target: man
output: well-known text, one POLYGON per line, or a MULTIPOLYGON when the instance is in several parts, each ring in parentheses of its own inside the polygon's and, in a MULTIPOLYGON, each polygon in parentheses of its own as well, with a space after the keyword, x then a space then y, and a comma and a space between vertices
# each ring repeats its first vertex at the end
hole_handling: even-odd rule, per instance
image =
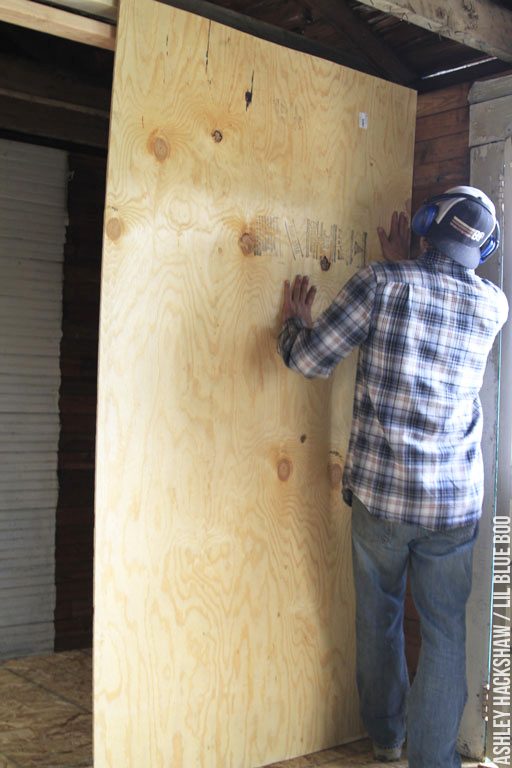
MULTIPOLYGON (((311 314, 315 291, 306 277, 297 276, 292 286, 285 282, 282 330, 277 347, 287 366, 307 377, 327 377, 352 348, 359 346, 352 428, 343 479, 343 498, 352 508, 352 545, 356 598, 357 680, 363 720, 374 745, 374 756, 381 761, 399 760, 406 733, 409 768, 458 768, 457 735, 467 695, 465 661, 465 608, 471 585, 471 559, 482 505, 483 475, 481 452, 482 418, 479 394, 488 353, 509 312, 505 296, 494 284, 477 276, 473 270, 499 246, 499 232, 494 205, 482 191, 471 187, 457 187, 427 201, 414 216, 411 227, 422 236, 422 254, 418 259, 369 264, 357 272, 314 323, 311 314), (421 620, 422 646, 417 674, 409 692, 403 633, 404 596, 408 569, 413 598, 421 620)), ((394 214, 389 237, 378 229, 384 258, 395 259, 407 256, 409 234, 406 216, 394 214)))

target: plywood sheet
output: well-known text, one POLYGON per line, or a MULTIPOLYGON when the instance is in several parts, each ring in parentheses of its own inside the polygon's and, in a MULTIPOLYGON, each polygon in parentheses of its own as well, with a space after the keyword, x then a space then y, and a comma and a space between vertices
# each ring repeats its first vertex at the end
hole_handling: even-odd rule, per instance
POLYGON ((298 272, 310 274, 319 287, 318 309, 323 308, 356 269, 378 253, 375 229, 397 207, 407 206, 411 183, 415 98, 413 92, 266 42, 150 0, 123 0, 119 21, 108 176, 102 285, 96 505, 95 638, 95 767, 249 768, 336 744, 360 734, 354 674, 354 611, 350 555, 350 513, 340 500, 341 469, 349 435, 355 356, 344 362, 331 381, 308 382, 285 369, 275 350, 283 280, 298 272))

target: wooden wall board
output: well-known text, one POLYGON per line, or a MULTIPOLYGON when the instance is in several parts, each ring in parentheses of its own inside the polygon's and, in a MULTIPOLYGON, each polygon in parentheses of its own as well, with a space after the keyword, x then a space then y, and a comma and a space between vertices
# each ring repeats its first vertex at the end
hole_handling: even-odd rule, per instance
POLYGON ((472 147, 483 145, 504 140, 512 135, 512 95, 509 94, 492 100, 487 102, 479 102, 472 105, 471 110, 470 143, 472 147))
POLYGON ((413 211, 429 196, 443 192, 448 188, 469 183, 469 107, 468 100, 469 84, 448 87, 434 94, 419 95, 418 100, 412 207, 413 211))
POLYGON ((468 104, 462 107, 418 118, 416 124, 416 142, 427 140, 433 135, 440 137, 459 133, 466 128, 468 119, 468 104))
POLYGON ((120 9, 107 184, 101 314, 96 487, 95 579, 95 767, 120 766, 248 768, 343 742, 361 733, 354 675, 354 609, 350 553, 350 512, 340 501, 340 476, 350 428, 355 356, 344 362, 332 380, 309 382, 286 369, 276 351, 283 280, 297 272, 308 273, 319 287, 318 309, 324 307, 356 269, 379 254, 375 227, 388 222, 393 208, 409 208, 414 134, 415 94, 408 90, 273 44, 156 2, 124 0, 120 9))
POLYGON ((466 82, 421 95, 418 99, 417 108, 417 117, 420 118, 447 111, 451 111, 468 105, 468 95, 470 88, 470 83, 466 82))

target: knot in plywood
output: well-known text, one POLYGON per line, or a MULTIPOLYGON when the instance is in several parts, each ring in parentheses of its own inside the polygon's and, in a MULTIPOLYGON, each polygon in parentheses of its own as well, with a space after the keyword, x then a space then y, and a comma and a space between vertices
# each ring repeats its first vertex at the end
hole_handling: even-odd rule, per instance
POLYGON ((281 458, 278 462, 277 467, 277 471, 278 477, 281 481, 286 482, 289 478, 292 472, 293 467, 292 463, 289 459, 285 458, 281 458))
POLYGON ((242 251, 245 255, 252 255, 255 250, 257 242, 256 238, 253 234, 248 232, 244 232, 241 236, 239 240, 239 244, 242 251))
POLYGON ((162 163, 170 156, 170 145, 166 137, 161 132, 153 131, 148 140, 148 151, 153 154, 158 162, 162 163))
POLYGON ((107 221, 106 226, 106 232, 107 236, 110 240, 115 241, 119 239, 122 234, 123 229, 123 225, 121 220, 116 217, 112 217, 107 221))
POLYGON ((329 468, 330 480, 331 488, 335 489, 339 488, 341 484, 343 471, 341 465, 337 463, 332 463, 329 468))
POLYGON ((212 131, 211 135, 214 141, 214 142, 219 143, 223 140, 223 135, 221 131, 217 129, 216 129, 212 131))

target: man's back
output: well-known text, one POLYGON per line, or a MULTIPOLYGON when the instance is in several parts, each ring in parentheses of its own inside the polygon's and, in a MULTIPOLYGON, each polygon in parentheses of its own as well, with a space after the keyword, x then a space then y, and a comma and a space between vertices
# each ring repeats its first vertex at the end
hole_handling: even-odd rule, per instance
POLYGON ((344 488, 355 493, 373 514, 396 521, 418 523, 430 528, 441 528, 466 524, 478 518, 481 509, 482 473, 480 446, 482 421, 479 397, 487 357, 496 334, 506 318, 507 306, 503 294, 492 284, 435 251, 429 251, 416 261, 371 265, 375 282, 375 293, 368 334, 361 346, 356 385, 353 428, 345 473, 344 488))
POLYGON ((480 443, 482 422, 479 394, 487 357, 495 337, 506 318, 508 309, 504 294, 495 286, 437 251, 429 250, 417 260, 394 263, 376 263, 358 271, 310 328, 302 327, 299 320, 291 318, 280 336, 280 351, 288 366, 308 377, 326 377, 355 346, 360 346, 351 436, 343 480, 344 498, 349 502, 354 493, 373 515, 393 521, 419 524, 434 529, 465 525, 480 517, 483 481, 480 443))

